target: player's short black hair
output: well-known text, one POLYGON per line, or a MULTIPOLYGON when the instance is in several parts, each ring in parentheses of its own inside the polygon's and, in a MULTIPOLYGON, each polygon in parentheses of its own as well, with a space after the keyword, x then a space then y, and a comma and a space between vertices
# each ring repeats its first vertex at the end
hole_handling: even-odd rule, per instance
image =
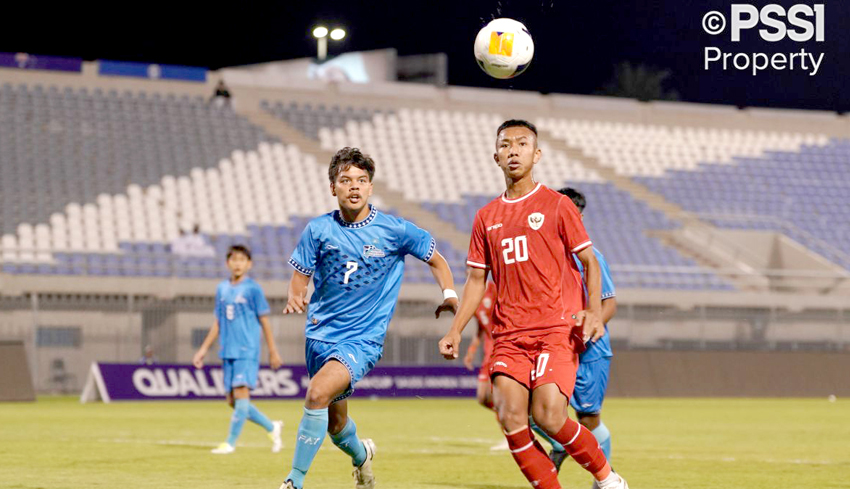
POLYGON ((362 153, 360 149, 351 147, 344 147, 338 151, 333 157, 330 163, 328 174, 331 183, 334 183, 337 176, 348 169, 352 166, 359 168, 367 172, 369 176, 369 180, 372 181, 375 173, 375 164, 373 160, 369 155, 362 153))
POLYGON ((569 187, 564 187, 566 188, 561 188, 558 192, 570 198, 579 211, 583 213, 586 206, 586 199, 585 195, 581 192, 573 188, 569 187))
POLYGON ((517 119, 510 119, 502 123, 497 130, 497 137, 505 129, 512 127, 523 127, 528 129, 533 132, 536 138, 539 134, 535 125, 525 120, 517 119))
POLYGON ((229 259, 235 253, 239 253, 243 254, 247 257, 249 261, 252 260, 251 252, 249 248, 245 245, 241 244, 237 244, 230 246, 228 250, 226 255, 226 259, 229 259))

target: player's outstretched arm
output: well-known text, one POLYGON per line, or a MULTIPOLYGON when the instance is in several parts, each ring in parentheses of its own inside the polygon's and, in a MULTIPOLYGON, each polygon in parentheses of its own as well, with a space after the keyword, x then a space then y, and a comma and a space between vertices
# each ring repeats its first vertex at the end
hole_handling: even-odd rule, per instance
POLYGON ((601 318, 602 314, 601 295, 601 269, 591 246, 576 253, 585 271, 585 284, 587 291, 588 300, 586 309, 577 314, 577 325, 583 326, 583 331, 584 341, 596 341, 604 335, 604 324, 601 318))
POLYGON ((441 313, 445 311, 449 311, 453 314, 457 314, 458 304, 458 300, 457 295, 454 289, 454 284, 452 272, 446 260, 439 252, 435 251, 428 263, 431 272, 442 291, 444 300, 440 306, 435 310, 435 317, 439 318, 441 313))
POLYGON ((309 301, 306 297, 310 276, 294 271, 289 287, 287 304, 282 314, 302 313, 305 312, 309 301))
POLYGON ((195 354, 192 362, 195 367, 199 369, 203 367, 204 363, 204 358, 212 344, 217 339, 219 332, 219 326, 218 319, 216 318, 213 326, 208 333, 203 342, 195 354))
POLYGON ((451 327, 448 333, 440 340, 439 345, 440 352, 445 358, 450 360, 458 358, 462 332, 474 314, 485 294, 486 288, 487 270, 468 266, 467 280, 463 290, 463 294, 459 309, 455 316, 451 327))
POLYGON ((268 348, 269 354, 269 363, 272 369, 278 369, 283 363, 276 346, 269 321, 268 315, 259 316, 259 321, 261 325, 268 348))

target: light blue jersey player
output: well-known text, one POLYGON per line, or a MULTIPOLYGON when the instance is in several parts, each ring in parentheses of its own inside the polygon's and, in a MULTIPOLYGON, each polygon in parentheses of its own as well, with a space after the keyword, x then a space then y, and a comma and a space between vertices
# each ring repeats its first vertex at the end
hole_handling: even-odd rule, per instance
POLYGON ((233 452, 245 420, 250 420, 264 428, 272 442, 272 451, 276 453, 282 449, 281 434, 282 421, 272 422, 250 402, 250 390, 256 388, 260 358, 260 333, 264 334, 268 347, 270 364, 276 370, 282 363, 275 344, 268 319, 270 309, 262 289, 257 283, 246 275, 252 265, 250 249, 242 245, 230 246, 227 255, 227 266, 232 276, 218 285, 215 300, 215 323, 192 359, 196 368, 202 368, 206 354, 217 337, 220 341, 219 355, 222 361, 223 377, 227 401, 234 410, 231 419, 228 440, 211 451, 215 454, 228 454, 233 452))
MULTIPOLYGON (((579 423, 589 429, 597 439, 607 459, 611 461, 611 436, 607 427, 601 420, 601 410, 609 378, 611 357, 613 356, 607 324, 616 313, 617 307, 616 294, 609 267, 603 255, 598 249, 594 248, 594 253, 600 266, 601 278, 602 320, 605 325, 605 334, 595 342, 587 342, 585 351, 581 355, 574 391, 570 403, 577 415, 579 423)), ((564 188, 558 191, 571 199, 582 215, 586 205, 586 198, 582 193, 572 188, 564 188)), ((550 456, 558 468, 567 455, 554 443, 550 456)), ((584 279, 584 271, 580 262, 575 260, 584 279)))
POLYGON ((339 210, 317 217, 308 223, 289 262, 295 270, 291 281, 285 314, 306 312, 306 361, 311 380, 307 391, 303 416, 299 426, 291 471, 280 488, 303 488, 305 476, 327 433, 335 445, 352 458, 356 489, 374 488, 375 480, 371 465, 375 450, 372 440, 358 438, 354 421, 348 417, 346 399, 353 391, 354 385, 374 367, 382 355, 384 339, 397 302, 403 274, 405 255, 411 255, 428 263, 437 282, 443 291, 443 301, 436 311, 437 318, 444 311, 456 312, 458 303, 449 266, 435 248, 435 241, 428 232, 403 219, 383 214, 369 204, 375 167, 372 159, 355 148, 343 148, 333 157, 329 169, 330 189, 338 200, 339 210), (308 306, 306 298, 307 287, 312 276, 315 289, 308 306))

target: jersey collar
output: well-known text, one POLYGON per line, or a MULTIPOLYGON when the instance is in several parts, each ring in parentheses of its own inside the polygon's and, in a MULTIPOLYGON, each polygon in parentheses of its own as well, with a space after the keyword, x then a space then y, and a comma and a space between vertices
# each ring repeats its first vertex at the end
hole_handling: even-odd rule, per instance
POLYGON ((523 196, 516 199, 511 200, 506 197, 506 192, 502 194, 501 198, 503 202, 511 204, 520 202, 528 198, 537 192, 543 185, 539 182, 538 182, 536 187, 531 191, 523 196))
POLYGON ((347 228, 356 229, 364 227, 369 224, 373 221, 377 214, 377 209, 373 204, 369 204, 371 210, 368 216, 362 220, 355 222, 348 222, 343 219, 339 210, 334 211, 333 216, 337 223, 342 226, 347 228))

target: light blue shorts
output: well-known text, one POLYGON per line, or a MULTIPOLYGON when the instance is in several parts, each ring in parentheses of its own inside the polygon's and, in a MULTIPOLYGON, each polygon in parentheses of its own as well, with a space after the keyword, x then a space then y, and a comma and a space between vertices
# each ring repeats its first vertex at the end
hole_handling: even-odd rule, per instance
POLYGON ((604 357, 593 361, 585 363, 580 363, 577 373, 574 391, 570 403, 577 413, 586 414, 598 414, 601 410, 605 395, 609 378, 610 365, 611 361, 611 357, 604 357))
POLYGON ((259 367, 259 361, 252 359, 223 359, 222 368, 223 368, 225 393, 230 394, 233 388, 245 386, 252 390, 256 387, 259 367))
POLYGON ((382 356, 383 346, 377 342, 362 340, 353 340, 336 343, 331 343, 308 338, 306 342, 306 360, 308 372, 311 378, 321 369, 324 364, 331 360, 336 360, 346 367, 350 375, 351 382, 345 392, 336 398, 334 402, 348 398, 354 391, 354 385, 372 370, 382 356))

